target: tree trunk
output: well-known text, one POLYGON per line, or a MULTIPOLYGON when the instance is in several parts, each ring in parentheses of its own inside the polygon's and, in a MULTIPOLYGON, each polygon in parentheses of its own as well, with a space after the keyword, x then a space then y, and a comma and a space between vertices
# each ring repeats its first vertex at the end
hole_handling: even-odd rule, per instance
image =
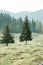
POLYGON ((6 46, 8 46, 8 43, 6 43, 6 46))
POLYGON ((26 39, 26 43, 27 45, 27 41, 26 39))

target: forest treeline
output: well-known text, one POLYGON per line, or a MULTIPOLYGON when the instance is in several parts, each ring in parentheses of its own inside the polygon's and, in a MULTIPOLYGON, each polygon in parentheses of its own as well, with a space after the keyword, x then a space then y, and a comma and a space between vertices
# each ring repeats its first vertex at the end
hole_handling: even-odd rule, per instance
MULTIPOLYGON (((1 31, 7 22, 10 26, 11 30, 11 32, 16 33, 20 33, 22 30, 24 22, 25 21, 21 19, 23 18, 21 17, 17 19, 13 17, 12 17, 8 14, 4 13, 0 13, 0 29, 1 31)), ((38 19, 36 22, 33 18, 31 21, 29 20, 28 19, 31 31, 32 32, 39 33, 43 33, 43 26, 40 20, 39 22, 38 19)))
MULTIPOLYGON (((24 22, 22 30, 20 34, 19 41, 22 41, 20 42, 25 41, 26 41, 26 43, 27 45, 27 41, 31 40, 30 41, 32 40, 32 34, 28 20, 28 16, 26 16, 24 20, 24 22)), ((12 35, 11 34, 9 25, 8 22, 5 26, 5 28, 3 30, 3 35, 1 40, 2 41, 0 42, 5 44, 5 42, 8 47, 8 43, 14 43, 15 41, 12 35)))

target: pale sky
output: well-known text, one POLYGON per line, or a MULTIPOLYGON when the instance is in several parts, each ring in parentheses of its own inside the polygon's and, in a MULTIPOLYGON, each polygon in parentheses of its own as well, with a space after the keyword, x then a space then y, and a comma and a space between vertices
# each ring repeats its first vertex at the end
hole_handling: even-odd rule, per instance
POLYGON ((43 0, 0 0, 0 9, 2 10, 6 10, 11 12, 15 12, 14 13, 16 12, 27 11, 33 11, 31 12, 36 11, 42 9, 43 9, 43 0))

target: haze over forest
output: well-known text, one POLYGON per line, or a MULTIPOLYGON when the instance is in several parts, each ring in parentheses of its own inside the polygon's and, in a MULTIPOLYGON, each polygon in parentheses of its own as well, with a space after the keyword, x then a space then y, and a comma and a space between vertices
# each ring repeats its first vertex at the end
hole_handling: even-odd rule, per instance
POLYGON ((26 15, 27 15, 30 20, 32 19, 41 21, 42 23, 43 21, 43 9, 40 10, 34 12, 24 11, 23 11, 16 13, 15 13, 8 11, 4 10, 0 10, 0 13, 4 13, 8 14, 12 17, 16 18, 16 19, 20 17, 22 17, 23 20, 26 15))
POLYGON ((32 32, 41 33, 43 33, 43 23, 42 25, 43 21, 43 10, 41 10, 34 12, 30 12, 26 11, 17 13, 13 13, 8 11, 2 10, 0 10, 0 30, 2 30, 5 25, 5 23, 8 23, 11 28, 11 31, 15 33, 20 33, 22 30, 24 20, 26 15, 28 16, 28 20, 30 24, 30 28, 32 32))

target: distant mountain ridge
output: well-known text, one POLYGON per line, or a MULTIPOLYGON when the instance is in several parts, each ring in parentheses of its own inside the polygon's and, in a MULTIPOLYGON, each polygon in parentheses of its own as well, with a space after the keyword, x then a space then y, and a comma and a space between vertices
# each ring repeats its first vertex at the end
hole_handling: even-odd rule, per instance
POLYGON ((16 19, 20 17, 22 17, 23 20, 26 15, 27 15, 30 20, 33 19, 36 21, 38 20, 42 22, 43 22, 43 10, 35 11, 36 12, 31 12, 25 11, 17 13, 13 13, 8 11, 2 10, 0 10, 0 13, 6 13, 13 17, 17 18, 16 19))

